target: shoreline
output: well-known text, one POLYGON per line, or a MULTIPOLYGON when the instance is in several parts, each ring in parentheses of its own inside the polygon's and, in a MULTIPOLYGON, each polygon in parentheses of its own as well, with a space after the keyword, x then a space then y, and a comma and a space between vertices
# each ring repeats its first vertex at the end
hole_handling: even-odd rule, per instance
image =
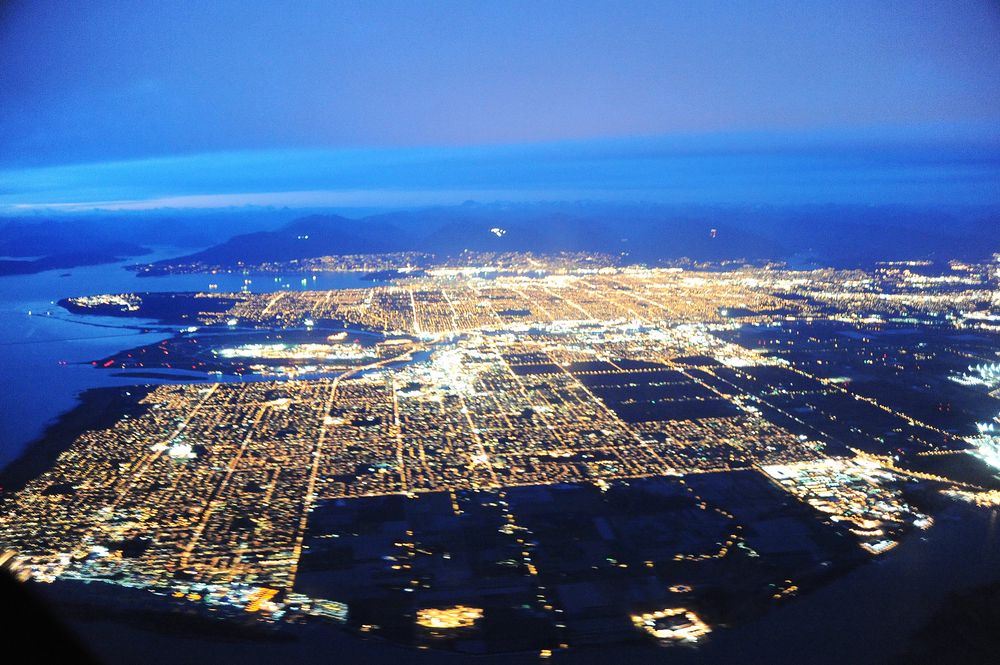
POLYGON ((108 428, 127 414, 138 415, 146 409, 138 403, 154 388, 150 385, 133 385, 133 386, 88 388, 77 394, 77 405, 62 414, 46 426, 41 436, 29 443, 21 454, 0 470, 0 497, 20 490, 30 481, 50 469, 58 457, 84 432, 108 428))

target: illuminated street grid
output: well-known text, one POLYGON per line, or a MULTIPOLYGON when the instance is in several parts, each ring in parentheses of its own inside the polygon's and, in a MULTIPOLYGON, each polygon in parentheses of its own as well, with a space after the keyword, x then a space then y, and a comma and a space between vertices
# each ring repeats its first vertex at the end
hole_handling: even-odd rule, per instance
MULTIPOLYGON (((640 382, 655 374, 653 385, 700 392, 693 402, 723 404, 723 400, 689 378, 682 369, 658 370, 574 370, 568 358, 594 357, 577 351, 544 353, 556 338, 544 337, 532 343, 513 335, 481 335, 442 345, 428 362, 352 380, 161 386, 144 399, 146 414, 120 420, 110 429, 87 432, 44 474, 24 488, 3 520, 4 542, 38 562, 38 574, 106 577, 125 570, 132 584, 169 585, 174 571, 187 571, 202 583, 237 583, 291 589, 308 505, 319 499, 576 482, 751 467, 756 456, 775 462, 816 458, 820 444, 796 438, 749 412, 703 419, 626 422, 593 393, 607 383, 640 382), (134 558, 122 554, 134 539, 155 535, 134 558)), ((607 338, 612 346, 654 346, 663 334, 624 330, 607 338)), ((732 353, 727 344, 694 335, 699 351, 710 346, 732 353)), ((660 355, 672 349, 660 341, 660 355)))
MULTIPOLYGON (((988 314, 1000 307, 1000 294, 994 286, 996 267, 954 264, 949 275, 934 277, 913 273, 903 266, 886 266, 872 272, 827 270, 795 271, 778 269, 746 268, 724 272, 704 272, 670 269, 610 268, 566 271, 541 277, 506 275, 490 279, 479 278, 485 268, 441 268, 428 271, 428 277, 403 281, 402 285, 332 291, 220 294, 200 294, 206 298, 234 298, 238 302, 226 312, 204 312, 201 319, 208 324, 234 319, 243 323, 292 326, 311 320, 334 319, 388 331, 429 334, 489 328, 545 324, 561 321, 634 321, 653 325, 663 321, 705 323, 736 317, 746 321, 782 320, 789 317, 832 318, 850 321, 905 320, 927 315, 958 326, 986 325, 996 329, 998 320, 988 314)), ((119 300, 134 296, 122 294, 108 297, 119 300)))
MULTIPOLYGON (((823 428, 793 435, 772 414, 801 423, 780 401, 792 394, 824 395, 877 410, 928 453, 954 445, 956 437, 770 356, 728 341, 717 333, 737 327, 725 310, 744 309, 744 322, 799 316, 855 318, 861 301, 886 316, 950 316, 953 325, 991 325, 977 308, 962 313, 963 303, 990 303, 981 278, 956 268, 968 290, 935 299, 898 268, 888 268, 880 276, 902 285, 890 300, 870 292, 874 278, 827 271, 800 273, 761 270, 709 273, 634 270, 483 281, 447 272, 398 286, 357 290, 236 296, 240 302, 216 319, 268 325, 332 319, 421 337, 429 357, 389 368, 384 359, 323 380, 158 386, 141 400, 146 412, 84 434, 48 470, 6 501, 0 521, 0 543, 18 552, 38 578, 103 579, 278 618, 294 607, 342 620, 347 606, 295 591, 312 509, 333 500, 446 493, 456 516, 463 513, 458 496, 468 492, 503 493, 503 488, 585 483, 605 489, 623 479, 738 471, 759 473, 833 522, 844 523, 872 555, 889 550, 910 526, 927 527, 930 519, 905 503, 898 486, 911 480, 854 453, 823 428)), ((698 507, 722 520, 713 542, 699 551, 675 551, 672 560, 693 562, 721 558, 743 541, 744 527, 728 511, 705 502, 679 479, 698 507)), ((528 531, 508 503, 501 500, 503 531, 516 540, 516 564, 529 579, 541 574, 528 531)), ((638 607, 641 627, 660 635, 657 622, 676 615, 688 622, 662 630, 702 635, 709 630, 690 610, 638 607)), ((424 610, 420 621, 439 628, 477 623, 479 609, 452 604, 424 610)), ((557 603, 539 582, 534 597, 545 612, 557 612, 557 603)))

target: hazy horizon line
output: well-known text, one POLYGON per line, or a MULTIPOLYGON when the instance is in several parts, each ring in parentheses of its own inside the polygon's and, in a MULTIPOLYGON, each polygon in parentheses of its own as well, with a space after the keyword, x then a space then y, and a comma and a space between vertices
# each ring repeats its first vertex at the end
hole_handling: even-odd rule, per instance
POLYGON ((142 210, 154 208, 213 208, 254 205, 301 207, 403 207, 456 204, 469 199, 646 201, 671 204, 901 203, 1000 204, 1000 130, 982 123, 947 124, 815 131, 723 132, 456 147, 356 148, 303 148, 224 151, 0 170, 0 212, 15 213, 34 210, 142 210))

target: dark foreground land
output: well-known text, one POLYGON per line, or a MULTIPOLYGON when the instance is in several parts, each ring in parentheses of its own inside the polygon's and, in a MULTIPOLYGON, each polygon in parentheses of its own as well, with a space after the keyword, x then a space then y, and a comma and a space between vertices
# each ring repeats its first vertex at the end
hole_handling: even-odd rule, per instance
MULTIPOLYGON (((714 632, 709 640, 695 648, 677 647, 660 648, 648 643, 556 652, 551 662, 590 664, 614 662, 700 664, 730 662, 762 665, 777 662, 808 662, 820 665, 914 665, 928 662, 985 665, 995 663, 993 647, 1000 625, 996 612, 997 585, 1000 581, 1000 544, 990 524, 995 516, 955 505, 931 532, 931 539, 914 533, 886 559, 861 566, 827 586, 778 607, 754 621, 714 632)), ((79 638, 79 643, 68 642, 72 654, 80 647, 97 663, 117 664, 182 665, 224 660, 255 665, 313 661, 434 664, 473 663, 539 663, 537 653, 472 656, 440 651, 415 650, 372 637, 354 635, 324 622, 281 626, 279 631, 193 616, 183 617, 147 606, 147 593, 97 584, 31 585, 31 595, 55 613, 57 625, 48 635, 57 639, 79 638)), ((12 631, 12 645, 25 638, 12 631)))

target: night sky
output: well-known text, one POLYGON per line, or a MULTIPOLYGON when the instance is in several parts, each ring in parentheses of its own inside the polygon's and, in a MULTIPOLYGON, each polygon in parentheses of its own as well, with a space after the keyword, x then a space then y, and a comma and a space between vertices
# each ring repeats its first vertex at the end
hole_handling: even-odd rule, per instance
POLYGON ((240 205, 412 205, 480 200, 642 200, 684 203, 1000 203, 1000 5, 994 2, 814 2, 791 0, 784 2, 490 2, 346 2, 6 3, 0 11, 0 211, 240 205))

